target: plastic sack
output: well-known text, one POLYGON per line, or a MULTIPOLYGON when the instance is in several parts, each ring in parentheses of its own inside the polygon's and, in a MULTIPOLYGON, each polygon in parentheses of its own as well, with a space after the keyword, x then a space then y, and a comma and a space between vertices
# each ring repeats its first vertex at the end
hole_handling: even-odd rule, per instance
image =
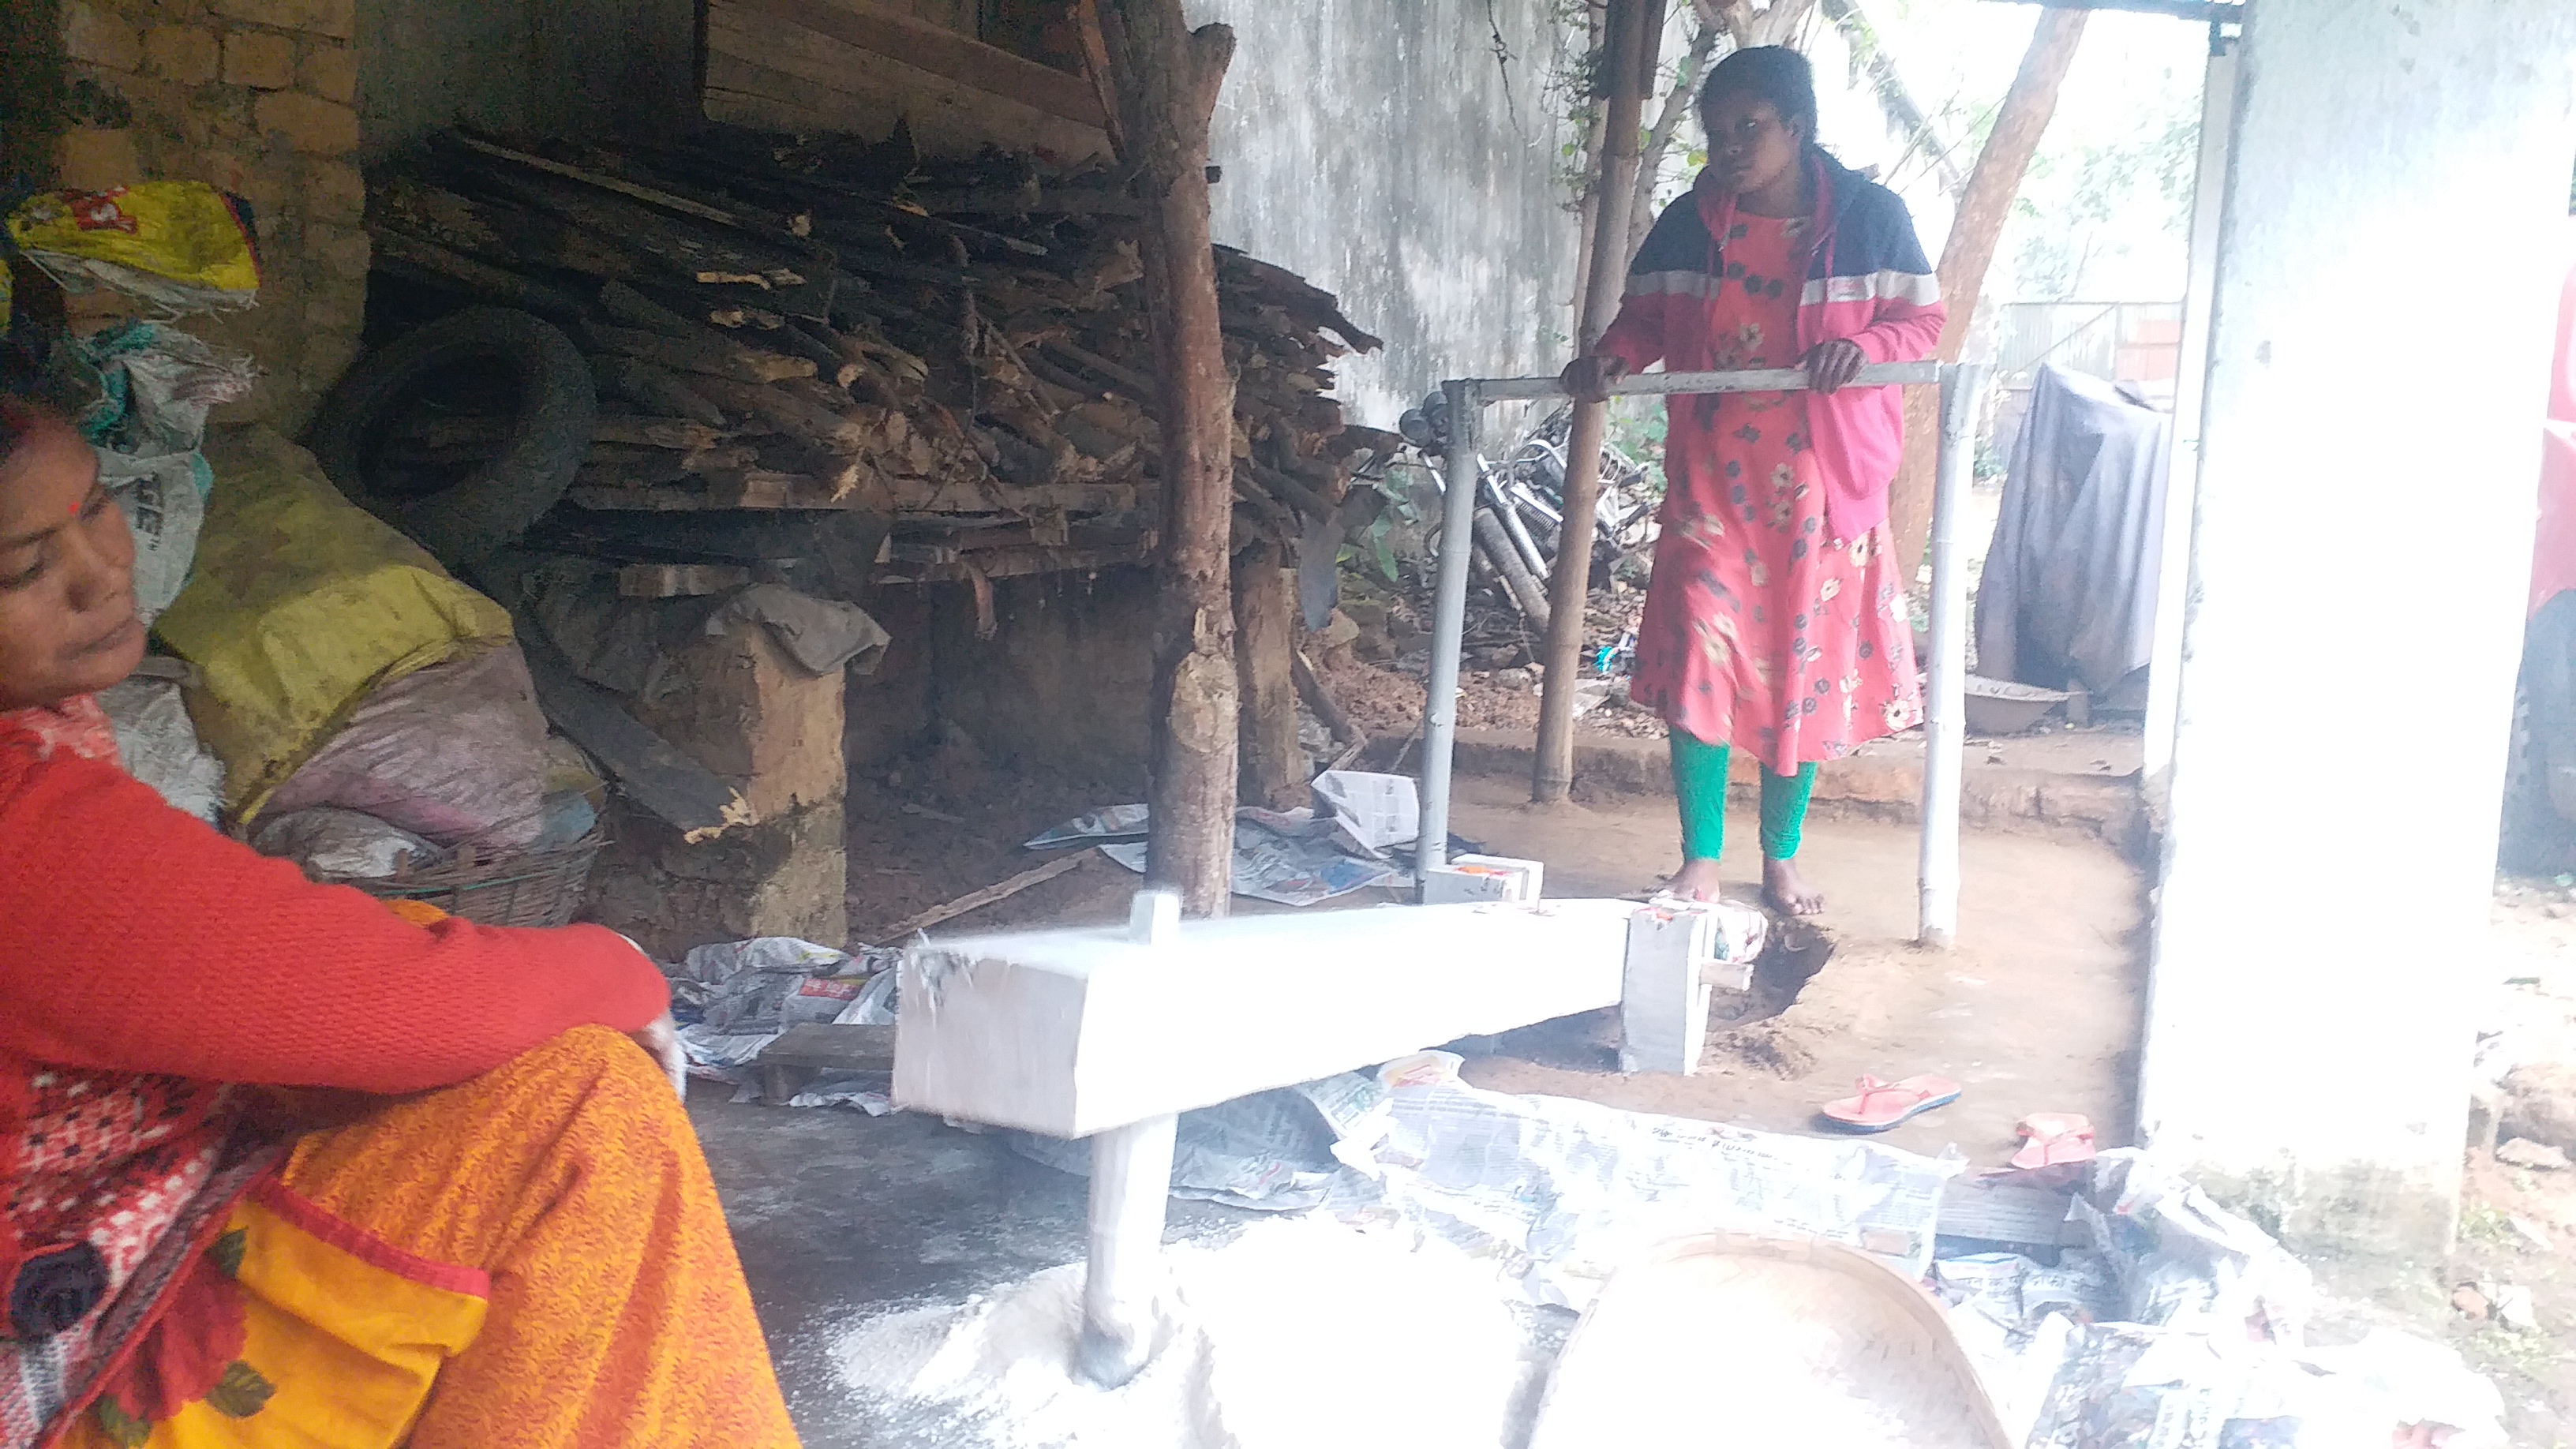
POLYGON ((177 681, 137 676, 99 693, 97 700, 112 722, 122 764, 129 774, 155 790, 172 807, 212 823, 220 812, 224 767, 201 743, 183 700, 181 687, 177 681))
POLYGON ((345 809, 319 808, 279 814, 263 823, 250 842, 259 853, 294 861, 314 877, 382 878, 392 876, 407 865, 422 866, 437 863, 442 853, 431 843, 371 815, 345 809))
POLYGON ((264 427, 212 439, 206 453, 218 481, 199 542, 195 577, 156 626, 165 644, 198 667, 202 680, 187 696, 201 735, 227 768, 227 807, 238 819, 253 819, 274 790, 302 765, 373 690, 410 673, 512 638, 507 611, 449 576, 427 552, 341 496, 308 453, 264 427))
POLYGON ((231 197, 204 182, 152 181, 100 191, 58 190, 38 193, 20 204, 7 220, 10 237, 28 258, 69 291, 84 292, 104 287, 143 299, 169 318, 254 305, 260 278, 251 231, 231 197))
POLYGON ((546 728, 522 654, 513 644, 416 672, 381 686, 366 698, 346 724, 269 797, 264 809, 274 814, 330 806, 363 812, 446 847, 466 843, 497 850, 518 851, 535 845, 543 828, 546 728))
POLYGON ((48 365, 54 392, 73 402, 76 425, 98 452, 99 476, 125 515, 137 542, 134 578, 139 613, 148 625, 171 604, 187 581, 202 524, 212 471, 199 451, 210 409, 248 393, 258 373, 247 357, 218 351, 186 333, 140 321, 56 346, 48 365))

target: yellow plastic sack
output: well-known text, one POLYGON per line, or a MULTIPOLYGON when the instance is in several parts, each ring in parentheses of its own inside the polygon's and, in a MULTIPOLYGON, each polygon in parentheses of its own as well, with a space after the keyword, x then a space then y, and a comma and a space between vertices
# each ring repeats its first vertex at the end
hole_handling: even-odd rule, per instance
POLYGON ((330 738, 377 685, 513 637, 506 609, 450 577, 427 552, 342 497, 306 451, 264 427, 209 439, 205 452, 215 479, 190 583, 155 626, 163 641, 200 671, 187 700, 202 739, 227 767, 226 809, 237 822, 254 818, 276 788, 330 738))
POLYGON ((22 252, 68 289, 79 292, 103 285, 148 300, 174 315, 254 305, 260 278, 253 244, 238 212, 222 192, 201 182, 154 181, 94 192, 63 190, 38 193, 21 204, 8 219, 9 236, 22 252))

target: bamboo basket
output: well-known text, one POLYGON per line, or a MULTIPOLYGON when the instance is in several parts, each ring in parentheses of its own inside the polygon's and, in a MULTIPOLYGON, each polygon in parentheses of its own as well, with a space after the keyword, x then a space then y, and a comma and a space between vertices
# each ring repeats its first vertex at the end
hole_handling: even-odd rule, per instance
POLYGON ((484 856, 469 845, 441 864, 416 869, 408 867, 389 877, 319 876, 322 883, 350 885, 382 900, 417 900, 457 917, 488 925, 518 927, 559 927, 569 923, 583 898, 589 873, 607 838, 596 828, 573 844, 555 849, 484 856))
POLYGON ((1614 1276, 1568 1338, 1542 1403, 1529 1449, 1611 1445, 1830 1445, 1842 1449, 2012 1449, 1996 1408, 1938 1304, 1914 1283, 1860 1251, 1831 1241, 1720 1233, 1669 1242, 1614 1276))

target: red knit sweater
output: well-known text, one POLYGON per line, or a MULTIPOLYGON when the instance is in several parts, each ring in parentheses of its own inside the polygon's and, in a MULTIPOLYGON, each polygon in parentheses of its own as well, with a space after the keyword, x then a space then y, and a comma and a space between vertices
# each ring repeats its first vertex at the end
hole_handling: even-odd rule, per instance
MULTIPOLYGON (((667 1009, 667 985, 652 964, 616 934, 594 926, 533 930, 493 928, 453 919, 425 929, 405 923, 356 889, 312 885, 293 864, 263 857, 170 806, 115 765, 56 750, 50 759, 0 730, 0 1075, 17 1075, 8 1062, 164 1074, 206 1080, 403 1093, 454 1084, 493 1068, 561 1032, 588 1023, 635 1031, 667 1009)), ((0 1142, 16 1136, 1 1092, 0 1142)))

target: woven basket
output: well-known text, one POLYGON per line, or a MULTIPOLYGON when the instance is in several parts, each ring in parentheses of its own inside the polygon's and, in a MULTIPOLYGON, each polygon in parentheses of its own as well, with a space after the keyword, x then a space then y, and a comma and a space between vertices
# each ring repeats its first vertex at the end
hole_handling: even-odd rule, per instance
POLYGON ((421 901, 454 916, 489 925, 517 927, 558 927, 569 923, 582 900, 589 873, 607 838, 597 829, 566 847, 483 857, 470 846, 461 847, 455 857, 434 867, 404 869, 389 877, 320 876, 323 883, 349 885, 380 899, 421 901))

